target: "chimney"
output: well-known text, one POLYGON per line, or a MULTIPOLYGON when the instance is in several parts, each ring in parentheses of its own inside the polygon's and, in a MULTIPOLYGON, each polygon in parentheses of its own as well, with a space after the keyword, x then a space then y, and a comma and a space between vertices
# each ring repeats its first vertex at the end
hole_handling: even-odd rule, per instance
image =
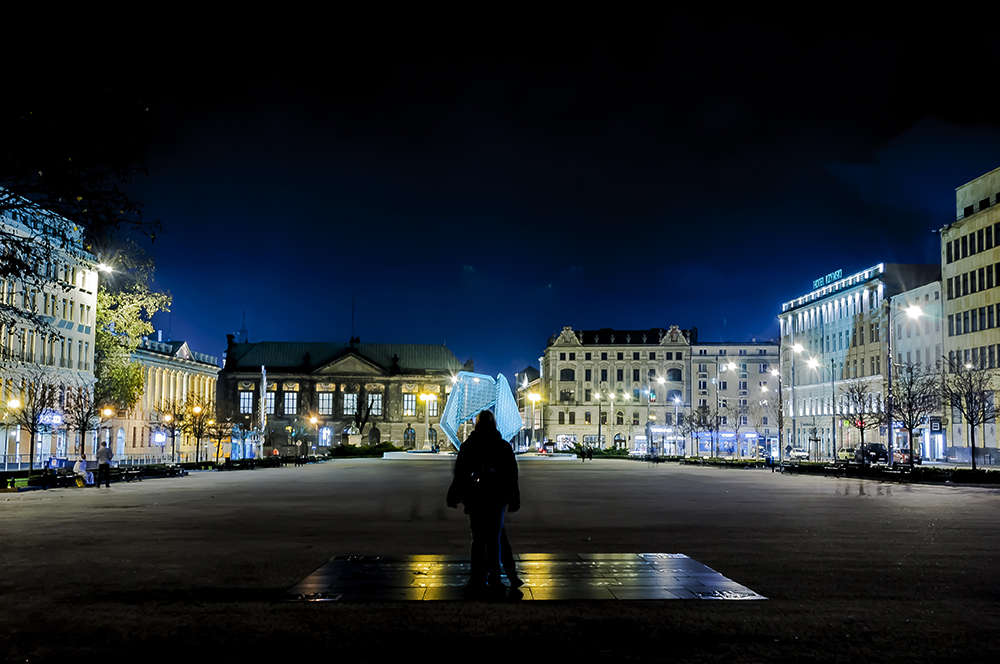
POLYGON ((157 333, 157 341, 162 343, 162 330, 158 330, 157 333))

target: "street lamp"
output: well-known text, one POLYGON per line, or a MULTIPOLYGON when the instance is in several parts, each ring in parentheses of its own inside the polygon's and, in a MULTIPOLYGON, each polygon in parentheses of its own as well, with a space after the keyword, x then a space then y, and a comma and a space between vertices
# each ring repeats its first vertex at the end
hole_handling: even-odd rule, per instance
MULTIPOLYGON (((894 326, 894 319, 891 295, 886 300, 888 308, 889 330, 887 341, 887 388, 886 411, 888 426, 888 456, 891 464, 893 460, 893 431, 894 427, 893 416, 892 363, 892 337, 894 326)), ((907 317, 913 320, 919 319, 924 313, 918 305, 910 305, 905 309, 907 317)))
MULTIPOLYGON (((4 415, 4 429, 5 433, 4 438, 4 454, 6 458, 9 442, 8 438, 9 434, 9 424, 8 415, 14 411, 20 409, 21 405, 19 400, 16 398, 11 398, 7 404, 7 409, 4 415)), ((20 463, 20 459, 18 459, 18 463, 20 463)))
POLYGON ((532 405, 530 418, 528 450, 530 451, 534 445, 534 428, 535 430, 534 417, 537 407, 537 402, 541 399, 541 395, 535 392, 531 392, 526 396, 532 405))
MULTIPOLYGON (((835 381, 835 359, 831 357, 829 370, 831 382, 831 430, 832 452, 833 458, 837 459, 836 440, 836 404, 835 381)), ((809 358, 806 365, 815 370, 828 368, 823 365, 822 366, 816 358, 809 358)))
POLYGON ((783 365, 784 352, 788 350, 794 351, 791 358, 791 378, 792 426, 792 435, 793 443, 797 442, 796 418, 795 403, 795 366, 794 359, 796 353, 803 352, 804 348, 800 343, 794 343, 779 349, 779 367, 777 371, 772 370, 771 374, 778 378, 779 386, 779 463, 781 462, 783 449, 785 444, 783 440, 784 436, 783 389, 782 391, 783 365))
POLYGON ((425 424, 424 449, 429 449, 429 416, 430 404, 437 401, 437 395, 428 393, 426 394, 421 394, 420 399, 424 402, 425 424))
POLYGON ((171 439, 171 445, 172 449, 171 456, 171 463, 176 463, 176 444, 175 446, 176 431, 174 425, 172 424, 173 418, 172 414, 168 413, 163 416, 164 423, 165 421, 168 426, 171 439))
POLYGON ((317 448, 320 444, 320 430, 318 418, 313 415, 310 419, 311 423, 316 426, 317 434, 317 448))

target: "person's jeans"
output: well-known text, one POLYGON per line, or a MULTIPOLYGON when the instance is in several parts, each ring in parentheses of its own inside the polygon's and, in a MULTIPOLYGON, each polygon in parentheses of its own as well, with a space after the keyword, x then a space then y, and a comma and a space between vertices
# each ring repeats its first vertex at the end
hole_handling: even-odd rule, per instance
POLYGON ((106 487, 110 487, 110 464, 99 464, 98 469, 97 485, 99 486, 102 481, 102 477, 105 483, 106 487))
POLYGON ((470 527, 472 531, 471 580, 472 585, 500 585, 501 567, 500 557, 501 553, 501 532, 503 528, 506 509, 506 505, 497 507, 483 507, 470 511, 470 527))

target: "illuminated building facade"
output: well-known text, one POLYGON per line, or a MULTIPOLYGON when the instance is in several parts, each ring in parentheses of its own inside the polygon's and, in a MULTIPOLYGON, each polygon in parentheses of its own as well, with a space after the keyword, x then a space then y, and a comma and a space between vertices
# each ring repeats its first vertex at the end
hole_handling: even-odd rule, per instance
MULTIPOLYGON (((142 365, 144 380, 143 396, 131 411, 120 410, 110 418, 101 418, 102 441, 108 442, 118 461, 169 460, 175 452, 177 461, 195 461, 196 444, 193 438, 178 431, 172 441, 165 415, 173 411, 181 411, 189 405, 201 405, 210 409, 214 403, 219 366, 217 358, 203 353, 192 351, 186 341, 164 341, 144 339, 131 356, 131 362, 142 365)), ((206 459, 207 440, 200 442, 201 458, 206 459)), ((210 456, 214 459, 214 446, 210 456)))
MULTIPOLYGON (((798 447, 808 451, 811 459, 831 459, 841 447, 854 447, 860 443, 860 431, 846 423, 844 418, 860 415, 860 406, 850 406, 849 391, 863 393, 871 408, 880 413, 886 392, 885 377, 889 339, 888 302, 892 300, 892 323, 906 325, 897 314, 908 300, 940 293, 938 265, 879 264, 846 276, 839 270, 814 281, 813 290, 783 304, 779 316, 781 336, 780 360, 783 391, 785 447, 798 447)), ((892 340, 894 347, 899 343, 901 352, 915 352, 918 346, 915 336, 906 341, 905 326, 903 339, 897 334, 892 340)), ((887 441, 885 427, 866 430, 865 442, 887 441)), ((920 342, 921 352, 929 346, 920 342)))
POLYGON ((577 446, 626 449, 635 454, 698 455, 714 448, 724 454, 754 455, 757 443, 777 436, 777 425, 766 415, 752 422, 760 402, 776 396, 776 378, 769 372, 776 359, 777 343, 765 342, 698 343, 696 328, 684 330, 674 326, 659 329, 574 331, 569 326, 551 338, 540 363, 540 377, 525 388, 521 379, 517 386, 519 403, 530 412, 525 393, 536 391, 541 396, 534 407, 541 424, 534 438, 546 441, 546 447, 554 451, 569 450, 577 446), (684 423, 699 406, 709 406, 722 423, 717 431, 691 433, 684 423))
POLYGON ((329 446, 345 443, 366 445, 385 441, 407 449, 425 449, 450 446, 440 427, 440 416, 452 384, 452 377, 460 371, 473 371, 472 360, 462 364, 446 346, 361 342, 356 337, 348 343, 324 342, 248 342, 242 333, 239 341, 230 334, 223 368, 219 375, 218 400, 221 411, 230 412, 236 421, 260 422, 262 367, 267 369, 263 403, 267 420, 264 453, 295 454, 304 452, 296 443, 302 439, 314 453, 323 454, 329 446), (355 426, 355 415, 370 410, 367 427, 359 434, 355 426))
POLYGON ((67 431, 61 412, 69 392, 77 388, 90 389, 94 383, 94 328, 98 274, 96 258, 82 248, 83 234, 72 222, 51 215, 33 216, 29 209, 0 211, 0 238, 5 246, 16 238, 33 238, 34 255, 23 259, 37 266, 32 277, 21 280, 0 278, 0 399, 4 438, 0 453, 8 463, 27 463, 29 454, 34 454, 36 463, 52 456, 64 457, 77 450, 79 434, 67 431), (47 384, 58 386, 57 404, 49 416, 52 425, 29 445, 26 432, 11 424, 12 414, 7 412, 12 399, 24 400, 23 386, 39 377, 47 384))
MULTIPOLYGON (((1000 205, 1000 169, 996 169, 956 189, 956 220, 941 229, 941 263, 944 304, 945 348, 949 360, 987 369, 1000 367, 1000 205)), ((948 414, 952 425, 949 443, 955 449, 951 453, 963 461, 969 462, 969 434, 957 410, 948 414)), ((996 423, 989 423, 976 433, 977 447, 997 448, 996 423)))

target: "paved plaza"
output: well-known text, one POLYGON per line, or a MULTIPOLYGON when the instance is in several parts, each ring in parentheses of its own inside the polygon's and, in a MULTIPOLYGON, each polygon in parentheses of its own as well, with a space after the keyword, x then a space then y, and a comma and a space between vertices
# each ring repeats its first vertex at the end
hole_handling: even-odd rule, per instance
POLYGON ((96 489, 68 489, 0 494, 3 575, 0 579, 0 649, 8 660, 37 661, 82 654, 165 657, 242 657, 251 661, 292 656, 321 656, 373 662, 400 656, 466 657, 475 650, 520 658, 555 657, 572 660, 787 661, 996 661, 1000 653, 1000 567, 997 563, 1000 490, 973 487, 913 486, 774 474, 759 470, 722 469, 601 460, 589 463, 524 461, 520 465, 523 509, 508 519, 508 534, 523 571, 533 557, 554 561, 539 578, 565 579, 554 587, 580 587, 579 580, 636 578, 661 572, 646 554, 674 554, 766 599, 754 601, 708 601, 700 597, 654 599, 553 597, 546 601, 398 601, 355 593, 345 601, 289 601, 289 591, 313 575, 344 578, 361 571, 365 560, 378 575, 411 574, 433 560, 458 584, 470 539, 465 515, 444 505, 451 467, 439 461, 344 460, 302 467, 236 472, 205 472, 96 489))

